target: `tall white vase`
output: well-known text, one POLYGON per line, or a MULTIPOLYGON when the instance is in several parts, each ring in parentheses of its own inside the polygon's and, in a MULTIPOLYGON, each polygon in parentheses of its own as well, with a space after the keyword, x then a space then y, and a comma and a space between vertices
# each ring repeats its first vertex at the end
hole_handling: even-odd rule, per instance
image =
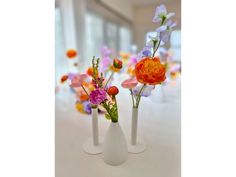
POLYGON ((104 139, 103 146, 103 158, 104 162, 110 165, 120 165, 126 161, 128 157, 128 151, 126 139, 124 134, 118 122, 115 123, 111 122, 111 123, 104 139))
POLYGON ((102 148, 100 140, 103 138, 99 137, 98 124, 98 109, 96 108, 92 108, 92 137, 88 138, 84 143, 83 145, 83 149, 86 153, 91 154, 98 154, 102 152, 102 148))
POLYGON ((131 140, 129 144, 128 145, 128 151, 131 153, 140 153, 145 151, 146 147, 146 145, 142 140, 138 139, 137 139, 138 123, 138 108, 132 108, 132 114, 131 131, 131 140))

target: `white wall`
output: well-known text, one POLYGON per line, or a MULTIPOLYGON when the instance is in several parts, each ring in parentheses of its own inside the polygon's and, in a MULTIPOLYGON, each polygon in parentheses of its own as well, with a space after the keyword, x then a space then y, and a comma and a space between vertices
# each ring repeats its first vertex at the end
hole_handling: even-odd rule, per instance
POLYGON ((134 20, 134 12, 133 7, 130 1, 126 0, 100 0, 108 6, 115 10, 121 14, 123 15, 130 20, 134 20))
POLYGON ((181 27, 181 0, 172 0, 170 1, 160 0, 159 3, 152 4, 139 6, 136 6, 134 10, 134 40, 135 42, 138 46, 139 50, 142 49, 145 44, 145 39, 147 32, 153 31, 159 26, 151 21, 155 13, 156 6, 160 5, 162 3, 166 5, 168 13, 169 12, 175 12, 176 15, 172 18, 175 22, 176 20, 178 24, 176 28, 174 29, 180 29, 181 27))

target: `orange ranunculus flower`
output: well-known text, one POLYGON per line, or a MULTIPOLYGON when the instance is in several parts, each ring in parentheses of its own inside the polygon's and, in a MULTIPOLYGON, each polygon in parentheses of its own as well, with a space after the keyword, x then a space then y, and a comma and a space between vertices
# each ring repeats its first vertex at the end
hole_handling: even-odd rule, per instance
POLYGON ((151 57, 145 57, 136 64, 135 69, 135 74, 137 79, 140 83, 153 85, 160 84, 166 79, 165 73, 166 73, 165 65, 161 64, 159 57, 156 57, 152 59, 151 57))
POLYGON ((73 49, 69 49, 66 54, 69 59, 75 58, 77 55, 77 51, 73 49))

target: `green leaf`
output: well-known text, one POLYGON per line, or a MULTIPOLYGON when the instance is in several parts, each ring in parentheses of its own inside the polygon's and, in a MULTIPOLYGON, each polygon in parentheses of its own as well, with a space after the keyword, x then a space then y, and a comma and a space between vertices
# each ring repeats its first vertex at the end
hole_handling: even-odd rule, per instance
POLYGON ((109 114, 105 114, 105 118, 109 120, 111 119, 110 115, 109 114))

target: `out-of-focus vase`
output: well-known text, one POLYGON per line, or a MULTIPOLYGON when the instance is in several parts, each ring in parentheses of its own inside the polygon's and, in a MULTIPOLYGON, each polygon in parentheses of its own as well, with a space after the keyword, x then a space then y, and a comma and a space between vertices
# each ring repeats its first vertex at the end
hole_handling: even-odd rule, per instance
POLYGON ((98 122, 98 108, 92 108, 92 137, 88 138, 84 143, 83 145, 83 149, 86 153, 91 154, 98 154, 102 153, 101 137, 99 137, 98 122))

